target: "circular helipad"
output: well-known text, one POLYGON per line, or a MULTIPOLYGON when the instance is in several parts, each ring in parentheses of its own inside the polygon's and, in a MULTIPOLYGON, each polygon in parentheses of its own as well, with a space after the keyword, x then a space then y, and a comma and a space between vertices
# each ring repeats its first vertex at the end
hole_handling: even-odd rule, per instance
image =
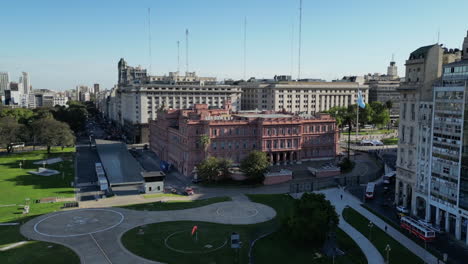
POLYGON ((227 239, 220 234, 215 231, 211 231, 210 229, 206 229, 203 231, 198 233, 200 234, 192 235, 190 230, 184 230, 175 232, 166 237, 164 241, 166 247, 176 252, 188 254, 207 253, 213 252, 222 248, 227 244, 227 239))
POLYGON ((70 237, 79 236, 96 233, 108 230, 117 226, 124 220, 124 216, 119 212, 108 209, 85 209, 83 210, 78 210, 54 214, 42 219, 34 225, 34 231, 42 235, 52 237, 70 237))
POLYGON ((246 205, 236 204, 238 205, 231 205, 218 208, 216 212, 220 216, 226 217, 229 218, 247 218, 256 216, 258 214, 258 210, 252 206, 246 205))

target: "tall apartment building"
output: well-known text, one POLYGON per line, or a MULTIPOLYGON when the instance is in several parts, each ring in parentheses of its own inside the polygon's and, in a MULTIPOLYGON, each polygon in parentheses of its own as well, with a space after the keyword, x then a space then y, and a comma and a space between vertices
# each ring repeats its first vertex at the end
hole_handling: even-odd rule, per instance
POLYGON ((242 110, 260 110, 283 111, 294 113, 303 113, 312 114, 326 111, 335 106, 346 106, 354 104, 357 99, 358 89, 362 92, 365 102, 368 103, 368 98, 369 86, 355 80, 355 79, 331 82, 317 81, 300 81, 296 82, 286 81, 281 81, 276 78, 272 81, 257 81, 251 80, 239 84, 242 89, 242 110))
MULTIPOLYGON (((409 207, 412 214, 432 222, 454 235, 458 239, 462 239, 468 243, 467 229, 468 217, 468 167, 464 168, 465 148, 465 127, 466 121, 465 108, 468 102, 467 88, 468 74, 468 59, 463 52, 463 57, 458 50, 450 50, 444 49, 439 45, 432 45, 420 48, 412 53, 406 63, 406 80, 399 88, 401 93, 400 134, 399 149, 397 161, 397 177, 395 199, 396 203, 409 207), (461 61, 455 61, 461 58, 465 59, 461 61)), ((468 47, 467 36, 463 45, 464 52, 468 47)))
POLYGON ((22 72, 22 74, 19 79, 19 83, 21 84, 21 93, 24 94, 28 94, 30 93, 32 89, 31 90, 31 85, 29 77, 29 74, 26 72, 22 72))
POLYGON ((9 89, 9 76, 8 72, 0 72, 0 97, 4 97, 5 95, 5 91, 9 89))
POLYGON ((398 75, 397 67, 394 61, 391 61, 389 66, 388 66, 386 75, 374 74, 365 76, 366 83, 369 87, 369 102, 373 102, 377 101, 386 104, 389 100, 392 104, 392 108, 390 110, 390 117, 392 122, 394 122, 398 119, 400 110, 399 102, 400 98, 400 93, 398 90, 401 81, 398 75))
POLYGON ((132 142, 148 142, 148 122, 155 119, 159 109, 182 109, 189 108, 196 104, 206 104, 212 108, 221 108, 226 101, 232 102, 232 109, 235 111, 240 110, 240 102, 241 88, 236 86, 218 84, 215 77, 199 77, 193 72, 189 72, 182 76, 177 72, 172 72, 167 76, 147 76, 146 70, 139 67, 131 67, 122 59, 118 62, 119 83, 115 93, 115 98, 109 102, 116 105, 109 107, 117 112, 114 121, 122 127, 127 138, 132 142))
POLYGON ((298 115, 279 113, 268 111, 261 112, 255 111, 233 112, 230 103, 226 101, 224 109, 209 109, 206 104, 195 104, 194 109, 180 110, 168 110, 160 112, 158 119, 150 122, 150 148, 162 159, 172 164, 187 176, 192 176, 194 167, 209 155, 230 159, 237 164, 253 150, 266 152, 271 163, 291 164, 307 160, 333 159, 337 153, 339 136, 335 121, 329 114, 307 115, 298 115), (203 135, 209 136, 210 142, 208 146, 201 146, 200 139, 203 135))

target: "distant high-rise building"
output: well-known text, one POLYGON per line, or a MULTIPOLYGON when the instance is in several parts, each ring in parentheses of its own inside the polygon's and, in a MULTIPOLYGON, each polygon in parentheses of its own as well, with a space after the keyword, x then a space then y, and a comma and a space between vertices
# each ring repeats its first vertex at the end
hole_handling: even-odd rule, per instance
POLYGON ((22 94, 29 94, 31 91, 31 87, 28 73, 26 72, 22 72, 22 76, 21 74, 19 82, 22 86, 20 89, 22 94))
POLYGON ((0 96, 4 96, 5 90, 8 90, 9 86, 9 76, 8 72, 0 72, 0 96))
POLYGON ((100 85, 96 83, 94 85, 94 94, 98 94, 100 90, 100 85))
POLYGON ((390 64, 387 69, 387 75, 391 77, 398 77, 398 74, 397 67, 394 61, 391 61, 390 64))
POLYGON ((462 48, 462 57, 463 55, 462 59, 464 60, 468 60, 468 30, 467 33, 467 37, 464 38, 464 40, 462 48))

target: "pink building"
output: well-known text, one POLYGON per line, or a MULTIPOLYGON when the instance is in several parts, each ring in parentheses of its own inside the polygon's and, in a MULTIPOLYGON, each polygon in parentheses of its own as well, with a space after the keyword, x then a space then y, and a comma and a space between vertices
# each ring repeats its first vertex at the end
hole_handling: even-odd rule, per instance
POLYGON ((222 157, 231 159, 235 164, 239 162, 253 150, 260 150, 267 153, 271 162, 275 164, 295 163, 308 160, 330 159, 335 157, 338 150, 339 134, 334 120, 329 114, 319 114, 315 116, 303 116, 281 113, 264 112, 260 113, 254 112, 232 112, 229 103, 222 109, 210 109, 204 104, 196 104, 192 110, 169 110, 158 113, 158 119, 150 122, 150 148, 163 160, 175 166, 184 175, 191 176, 196 165, 208 156, 222 157), (205 135, 210 137, 210 143, 205 149, 199 140, 205 135))

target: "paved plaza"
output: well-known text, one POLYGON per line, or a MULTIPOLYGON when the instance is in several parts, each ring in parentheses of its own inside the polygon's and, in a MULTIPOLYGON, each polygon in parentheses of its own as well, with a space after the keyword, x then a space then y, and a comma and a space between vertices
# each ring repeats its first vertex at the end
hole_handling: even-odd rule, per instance
POLYGON ((251 202, 246 199, 240 197, 234 200, 191 209, 168 211, 139 211, 120 208, 105 208, 83 209, 54 213, 38 217, 28 222, 21 227, 21 233, 31 239, 62 244, 74 250, 80 258, 82 263, 92 264, 97 263, 158 263, 137 256, 127 250, 120 242, 122 235, 129 230, 138 226, 154 223, 173 221, 198 221, 225 224, 251 224, 265 222, 274 218, 277 214, 273 209, 265 205, 251 202))

